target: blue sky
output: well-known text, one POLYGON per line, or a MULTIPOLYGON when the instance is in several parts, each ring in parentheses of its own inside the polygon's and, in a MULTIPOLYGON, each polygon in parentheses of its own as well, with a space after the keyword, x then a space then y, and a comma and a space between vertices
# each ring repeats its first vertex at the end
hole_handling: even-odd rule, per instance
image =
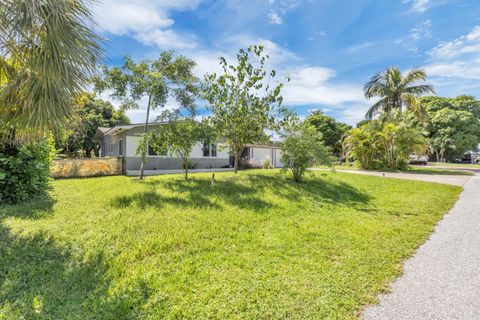
MULTIPOLYGON (((154 58, 163 50, 171 49, 196 61, 198 65, 195 71, 201 78, 205 72, 218 71, 218 57, 223 56, 232 61, 239 48, 254 44, 263 44, 271 57, 271 65, 281 75, 288 75, 291 79, 283 93, 287 105, 295 108, 301 116, 313 109, 320 109, 340 120, 352 124, 360 120, 371 102, 364 100, 361 87, 374 74, 393 64, 404 70, 417 66, 425 68, 429 76, 429 82, 435 86, 438 95, 449 96, 468 94, 480 97, 480 0, 223 0, 100 0, 94 9, 101 34, 108 39, 106 64, 119 65, 126 54, 136 59, 154 58)), ((144 118, 144 109, 127 113, 136 123, 144 118)))

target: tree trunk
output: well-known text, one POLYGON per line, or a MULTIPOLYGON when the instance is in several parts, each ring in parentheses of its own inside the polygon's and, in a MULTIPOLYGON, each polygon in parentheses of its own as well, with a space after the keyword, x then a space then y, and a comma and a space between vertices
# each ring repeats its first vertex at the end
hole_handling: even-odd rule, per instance
POLYGON ((85 155, 87 158, 91 158, 91 148, 86 148, 85 151, 85 155))
POLYGON ((100 145, 98 145, 94 147, 94 153, 95 157, 100 157, 99 150, 100 152, 100 145))
POLYGON ((183 160, 184 176, 185 181, 188 181, 188 162, 186 157, 184 157, 183 160))
POLYGON ((243 151, 243 147, 241 150, 242 151, 236 151, 235 155, 234 164, 234 173, 236 174, 238 172, 239 162, 241 155, 243 151))
MULTIPOLYGON (((146 137, 148 130, 148 126, 150 109, 151 105, 151 95, 149 95, 148 103, 147 107, 147 111, 145 125, 144 134, 146 137)), ((143 180, 144 176, 144 166, 146 158, 146 154, 142 154, 142 159, 141 163, 139 179, 142 180, 143 180)), ((148 153, 148 149, 146 148, 145 147, 145 152, 148 153)), ((146 139, 145 142, 146 143, 147 143, 146 139)))

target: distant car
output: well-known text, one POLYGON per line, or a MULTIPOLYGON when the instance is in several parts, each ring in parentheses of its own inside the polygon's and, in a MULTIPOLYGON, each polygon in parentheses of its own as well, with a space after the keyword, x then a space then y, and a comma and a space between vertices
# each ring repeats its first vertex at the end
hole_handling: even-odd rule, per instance
POLYGON ((411 154, 409 157, 409 163, 412 164, 427 165, 428 163, 428 157, 427 155, 423 155, 411 154))

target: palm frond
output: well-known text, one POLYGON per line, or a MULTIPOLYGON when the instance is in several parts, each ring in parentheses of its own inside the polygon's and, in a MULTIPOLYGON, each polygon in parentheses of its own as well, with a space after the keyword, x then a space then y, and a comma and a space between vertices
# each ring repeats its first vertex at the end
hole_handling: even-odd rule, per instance
MULTIPOLYGON (((0 0, 0 53, 15 70, 3 89, 3 93, 0 97, 0 115, 2 124, 13 125, 20 131, 27 128, 31 131, 42 131, 46 128, 57 127, 67 123, 72 107, 72 99, 87 88, 89 79, 96 71, 97 63, 102 57, 101 39, 90 29, 94 25, 87 1, 81 0, 62 1, 54 0, 0 0)), ((2 125, 0 130, 5 129, 2 125)))
POLYGON ((375 103, 375 104, 368 109, 366 114, 365 117, 368 120, 372 120, 376 115, 385 110, 387 104, 387 100, 388 99, 384 98, 375 103))

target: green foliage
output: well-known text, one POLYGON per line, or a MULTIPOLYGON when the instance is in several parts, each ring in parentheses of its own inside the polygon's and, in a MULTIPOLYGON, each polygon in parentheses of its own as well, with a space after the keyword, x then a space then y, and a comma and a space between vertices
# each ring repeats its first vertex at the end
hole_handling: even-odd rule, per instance
POLYGON ((373 76, 370 81, 364 85, 364 91, 366 99, 377 98, 381 99, 367 110, 366 119, 372 119, 376 114, 381 114, 385 117, 389 117, 392 112, 401 112, 404 105, 407 110, 411 110, 419 119, 424 119, 424 111, 418 99, 422 95, 434 93, 434 89, 431 85, 421 84, 417 84, 418 81, 425 81, 427 77, 424 70, 414 69, 404 75, 397 67, 390 67, 384 71, 373 76))
POLYGON ((347 152, 348 157, 357 160, 363 169, 374 169, 385 168, 393 170, 405 169, 410 154, 415 152, 421 153, 425 150, 423 136, 419 130, 408 125, 401 117, 400 119, 393 119, 389 122, 377 120, 373 120, 359 127, 349 131, 344 141, 344 147, 347 152))
POLYGON ((282 133, 281 154, 281 161, 283 165, 282 171, 286 172, 291 170, 294 182, 301 182, 308 168, 316 165, 327 164, 331 164, 332 160, 329 148, 325 146, 322 138, 322 134, 313 126, 306 122, 301 124, 294 124, 282 133))
MULTIPOLYGON (((173 98, 179 103, 180 107, 192 113, 195 109, 195 102, 198 92, 197 84, 198 80, 193 73, 193 69, 195 62, 183 56, 175 56, 173 51, 166 51, 161 53, 159 58, 155 60, 143 60, 136 63, 129 57, 125 57, 123 66, 110 68, 104 66, 103 77, 94 79, 95 85, 97 91, 112 90, 112 97, 120 99, 122 103, 121 108, 125 110, 128 109, 137 109, 140 107, 138 103, 144 97, 148 98, 147 112, 146 117, 144 135, 148 133, 149 114, 151 109, 163 108, 166 104, 169 97, 173 98)), ((140 179, 143 179, 144 162, 146 161, 147 149, 146 145, 138 149, 141 151, 142 163, 140 173, 140 179)), ((141 139, 142 143, 146 143, 148 139, 141 139)))
POLYGON ((45 140, 35 144, 23 145, 6 144, 0 145, 0 205, 12 203, 18 203, 44 193, 48 187, 50 163, 54 155, 54 149, 52 140, 45 140))
MULTIPOLYGON (((428 116, 427 121, 422 125, 425 132, 430 153, 436 157, 437 161, 453 160, 468 151, 475 150, 480 142, 480 102, 473 97, 469 96, 461 96, 454 98, 432 97, 425 97, 421 99, 421 103, 428 116)), ((419 125, 414 120, 412 125, 419 125)))
POLYGON ((72 99, 86 88, 89 78, 96 70, 96 64, 102 54, 98 36, 89 29, 93 22, 89 8, 90 4, 82 0, 63 1, 53 0, 1 0, 0 5, 0 84, 1 88, 0 103, 0 130, 6 138, 18 140, 31 140, 45 134, 46 128, 54 130, 68 123, 72 110, 72 99), (14 132, 10 131, 13 126, 14 132))
POLYGON ((322 135, 324 143, 328 147, 332 149, 335 154, 340 154, 342 150, 342 141, 344 134, 352 128, 349 125, 336 121, 333 117, 325 115, 322 111, 316 110, 309 114, 305 121, 310 124, 314 126, 322 135))
POLYGON ((84 93, 78 96, 75 102, 76 108, 74 113, 68 126, 62 130, 60 135, 57 139, 57 149, 60 149, 60 152, 68 155, 75 156, 79 150, 84 150, 85 156, 91 158, 92 150, 97 158, 99 156, 100 142, 96 138, 96 132, 98 127, 111 127, 122 124, 129 124, 130 122, 123 109, 116 110, 110 102, 99 99, 91 94, 84 93))
POLYGON ((268 57, 263 51, 263 46, 250 46, 247 50, 241 49, 237 55, 237 65, 229 65, 224 57, 220 58, 220 64, 224 70, 221 75, 214 74, 206 74, 202 92, 204 99, 208 102, 207 109, 211 111, 212 115, 211 121, 221 137, 226 139, 226 143, 235 157, 235 172, 237 172, 239 160, 246 145, 265 142, 269 139, 264 130, 276 127, 276 117, 283 113, 281 90, 284 84, 275 80, 276 72, 272 69, 269 73, 265 70, 268 57), (271 83, 276 84, 271 87, 271 83))
POLYGON ((289 183, 275 170, 247 170, 235 176, 231 173, 216 173, 213 186, 210 173, 192 175, 188 182, 184 182, 180 174, 151 177, 143 182, 123 176, 52 181, 52 202, 41 201, 0 209, 0 278, 3 284, 0 293, 0 314, 6 319, 339 319, 356 320, 366 304, 372 303, 401 272, 399 266, 427 239, 433 228, 458 198, 461 187, 343 173, 315 172, 301 184, 289 183))
POLYGON ((272 167, 272 165, 269 159, 265 159, 262 163, 262 168, 265 169, 271 169, 272 167))
POLYGON ((207 122, 198 122, 191 118, 181 118, 173 115, 168 117, 167 123, 160 125, 157 129, 150 132, 145 136, 148 142, 139 144, 137 154, 141 154, 143 152, 142 147, 148 144, 159 154, 168 153, 172 156, 179 156, 182 160, 182 167, 184 171, 185 180, 188 180, 188 170, 190 166, 190 154, 195 144, 205 141, 212 141, 215 139, 213 129, 207 122))

